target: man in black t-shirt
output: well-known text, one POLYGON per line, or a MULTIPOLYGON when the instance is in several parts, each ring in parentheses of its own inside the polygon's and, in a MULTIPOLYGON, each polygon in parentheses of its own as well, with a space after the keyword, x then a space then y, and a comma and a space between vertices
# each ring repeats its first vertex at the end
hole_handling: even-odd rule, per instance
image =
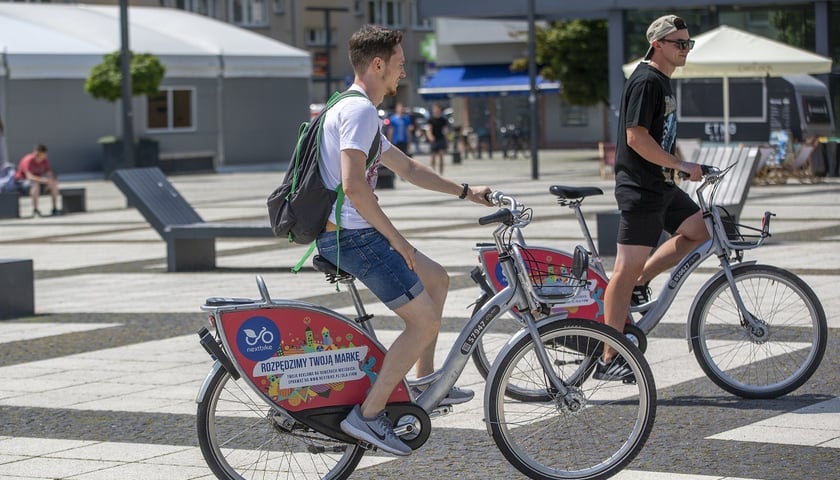
POLYGON ((447 147, 446 135, 448 131, 448 121, 442 114, 442 107, 438 104, 434 104, 432 110, 432 116, 427 124, 427 135, 430 143, 431 161, 431 167, 433 170, 437 169, 438 173, 442 175, 444 168, 444 157, 447 147))
MULTIPOLYGON (((615 195, 621 215, 618 232, 618 247, 613 273, 605 293, 605 318, 607 324, 622 331, 631 302, 641 305, 649 301, 648 282, 657 275, 676 264, 685 254, 708 239, 709 235, 698 207, 688 195, 674 184, 674 175, 680 171, 685 172, 693 182, 701 179, 701 169, 699 165, 681 160, 675 156, 676 126, 676 99, 670 86, 670 77, 676 67, 683 66, 694 41, 689 39, 689 32, 683 19, 674 15, 666 15, 654 21, 646 31, 650 47, 644 59, 626 82, 620 107, 619 127, 615 165, 615 195), (673 235, 650 255, 657 245, 663 228, 673 235)), ((612 350, 606 349, 595 371, 595 377, 608 380, 630 380, 631 373, 625 363, 615 356, 612 350)))

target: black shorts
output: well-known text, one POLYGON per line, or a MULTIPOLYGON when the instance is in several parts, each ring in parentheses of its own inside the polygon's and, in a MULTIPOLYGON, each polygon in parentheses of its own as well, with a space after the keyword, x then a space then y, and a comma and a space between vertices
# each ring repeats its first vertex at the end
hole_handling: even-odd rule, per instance
POLYGON ((447 142, 445 138, 442 138, 433 140, 430 146, 430 150, 432 153, 445 152, 447 148, 447 142))
POLYGON ((699 206, 681 189, 677 187, 667 187, 663 197, 663 206, 662 210, 642 211, 622 211, 618 229, 617 243, 627 245, 638 245, 654 247, 658 245, 663 229, 672 235, 683 222, 699 210, 699 206))

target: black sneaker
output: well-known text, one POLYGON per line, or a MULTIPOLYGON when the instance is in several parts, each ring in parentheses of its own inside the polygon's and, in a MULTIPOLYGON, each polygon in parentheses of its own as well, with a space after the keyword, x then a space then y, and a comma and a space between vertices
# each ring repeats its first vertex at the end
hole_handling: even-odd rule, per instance
POLYGON ((33 218, 43 216, 40 211, 40 210, 36 208, 37 209, 33 209, 33 213, 32 216, 33 218))
POLYGON ((365 441, 375 446, 384 451, 397 455, 406 456, 411 454, 412 449, 398 438, 394 431, 391 423, 384 411, 373 418, 366 418, 362 416, 359 405, 356 405, 346 418, 341 422, 340 427, 343 432, 357 439, 365 441))
POLYGON ((53 217, 54 216, 58 216, 63 215, 63 211, 55 208, 53 208, 51 213, 53 217))
POLYGON ((642 285, 635 285, 631 295, 631 306, 638 306, 650 302, 652 294, 651 290, 648 285, 648 283, 642 285))
POLYGON ((623 358, 618 354, 608 365, 601 357, 597 361, 596 369, 593 375, 593 378, 607 381, 616 381, 620 380, 626 383, 635 383, 635 377, 632 371, 623 358))

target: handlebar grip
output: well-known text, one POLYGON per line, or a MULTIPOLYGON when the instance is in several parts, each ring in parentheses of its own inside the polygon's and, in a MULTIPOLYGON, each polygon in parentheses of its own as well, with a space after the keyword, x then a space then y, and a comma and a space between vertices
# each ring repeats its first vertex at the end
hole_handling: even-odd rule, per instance
MULTIPOLYGON (((708 165, 700 164, 702 175, 704 176, 708 174, 716 168, 708 165)), ((678 171, 677 175, 681 179, 686 179, 690 177, 690 176, 691 175, 686 172, 682 171, 678 171)))
POLYGON ((503 208, 492 214, 482 217, 478 221, 479 225, 486 225, 494 223, 502 223, 509 224, 512 222, 513 218, 511 211, 507 208, 503 208))

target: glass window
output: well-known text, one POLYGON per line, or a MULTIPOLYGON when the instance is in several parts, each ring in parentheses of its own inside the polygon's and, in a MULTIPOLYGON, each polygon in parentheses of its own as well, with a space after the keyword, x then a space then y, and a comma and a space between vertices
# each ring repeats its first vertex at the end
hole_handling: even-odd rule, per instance
POLYGON ((268 26, 268 21, 266 0, 229 0, 228 19, 233 23, 240 26, 261 27, 268 26))
MULTIPOLYGON (((306 28, 304 31, 304 37, 307 46, 325 46, 327 42, 327 31, 323 28, 306 28)), ((335 46, 335 32, 331 32, 330 44, 335 46)))
POLYGON ((419 12, 418 5, 420 0, 415 0, 410 3, 411 9, 411 24, 413 29, 418 30, 433 30, 433 26, 431 18, 421 18, 419 12))
POLYGON ((588 108, 586 107, 575 105, 569 105, 562 101, 561 118, 562 126, 567 127, 583 127, 588 126, 588 121, 589 117, 588 112, 588 108))
POLYGON ((159 131, 174 131, 193 130, 196 126, 194 122, 195 115, 194 108, 195 89, 187 87, 163 87, 157 95, 147 97, 147 129, 159 131))
POLYGON ((175 6, 176 8, 211 17, 217 17, 216 4, 216 0, 175 0, 175 6))
MULTIPOLYGON (((723 119, 723 86, 722 79, 686 79, 678 81, 677 90, 678 120, 695 121, 713 121, 723 119)), ((765 121, 767 117, 767 91, 765 81, 761 79, 751 79, 729 78, 729 99, 730 121, 765 121)))
POLYGON ((377 24, 391 28, 400 28, 404 26, 403 19, 403 5, 404 1, 400 0, 369 0, 368 5, 367 19, 369 23, 377 24))
POLYGON ((280 15, 284 14, 286 9, 286 0, 274 0, 274 13, 280 15))

